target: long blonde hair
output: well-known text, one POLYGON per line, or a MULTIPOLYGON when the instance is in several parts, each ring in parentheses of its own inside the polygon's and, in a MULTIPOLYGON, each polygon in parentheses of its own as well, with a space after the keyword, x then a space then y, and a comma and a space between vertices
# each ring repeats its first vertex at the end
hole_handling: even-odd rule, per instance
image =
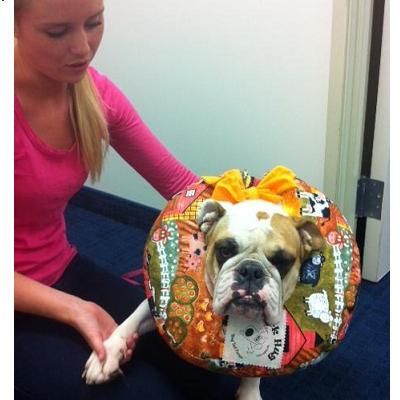
POLYGON ((82 80, 70 86, 72 106, 71 118, 74 126, 76 138, 82 161, 83 161, 90 174, 91 180, 95 181, 99 179, 101 174, 105 155, 109 144, 109 135, 103 107, 102 103, 91 77, 87 71, 82 80))
MULTIPOLYGON (((81 158, 90 175, 91 180, 95 181, 99 179, 102 171, 105 156, 109 143, 109 135, 104 106, 92 79, 87 71, 84 76, 79 82, 69 85, 69 90, 71 98, 71 119, 74 127, 77 143, 81 158)), ((20 10, 25 7, 30 0, 14 0, 14 18, 20 10)))

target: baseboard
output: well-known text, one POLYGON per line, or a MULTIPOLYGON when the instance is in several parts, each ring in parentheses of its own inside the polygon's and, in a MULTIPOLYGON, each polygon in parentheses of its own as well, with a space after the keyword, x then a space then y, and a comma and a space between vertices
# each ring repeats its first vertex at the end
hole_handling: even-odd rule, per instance
POLYGON ((149 230, 160 212, 160 210, 108 193, 85 186, 70 200, 70 203, 74 205, 115 220, 119 222, 137 227, 145 230, 149 230))

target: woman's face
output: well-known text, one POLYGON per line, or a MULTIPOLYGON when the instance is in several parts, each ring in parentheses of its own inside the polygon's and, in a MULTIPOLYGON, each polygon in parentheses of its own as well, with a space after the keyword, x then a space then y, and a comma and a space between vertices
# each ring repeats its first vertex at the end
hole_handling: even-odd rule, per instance
POLYGON ((43 77, 62 83, 74 83, 79 81, 83 76, 90 62, 93 58, 102 39, 104 22, 103 17, 103 0, 27 0, 25 4, 15 17, 15 34, 17 49, 17 56, 24 68, 28 68, 43 77))

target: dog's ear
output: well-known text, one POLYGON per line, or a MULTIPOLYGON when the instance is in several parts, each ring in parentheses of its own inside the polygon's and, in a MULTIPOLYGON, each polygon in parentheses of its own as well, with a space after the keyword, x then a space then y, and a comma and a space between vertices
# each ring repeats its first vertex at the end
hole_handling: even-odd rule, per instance
POLYGON ((326 243, 317 226, 314 222, 306 218, 297 218, 293 220, 299 233, 302 243, 303 250, 302 259, 305 259, 312 251, 321 250, 323 249, 326 243))
POLYGON ((200 229, 204 233, 208 233, 215 224, 226 212, 226 210, 222 203, 211 199, 206 199, 200 207, 197 218, 197 223, 200 229))

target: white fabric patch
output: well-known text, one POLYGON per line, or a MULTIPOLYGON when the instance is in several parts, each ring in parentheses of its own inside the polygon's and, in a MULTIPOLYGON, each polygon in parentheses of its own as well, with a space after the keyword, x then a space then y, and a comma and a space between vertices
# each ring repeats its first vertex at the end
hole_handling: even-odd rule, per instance
POLYGON ((282 365, 282 359, 285 346, 286 328, 286 323, 287 315, 285 309, 280 324, 272 326, 268 326, 262 321, 252 321, 240 316, 229 316, 225 337, 223 360, 227 362, 232 362, 274 369, 279 369, 282 365))

